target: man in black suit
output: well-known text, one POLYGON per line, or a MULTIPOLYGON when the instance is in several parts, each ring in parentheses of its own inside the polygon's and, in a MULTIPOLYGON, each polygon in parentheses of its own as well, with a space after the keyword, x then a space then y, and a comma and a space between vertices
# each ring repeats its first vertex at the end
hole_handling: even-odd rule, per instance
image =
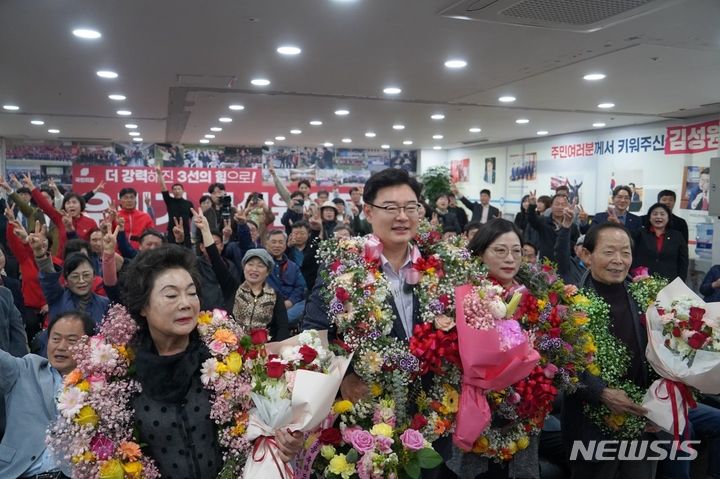
POLYGON ((490 205, 491 193, 489 189, 483 189, 480 193, 480 202, 472 202, 465 197, 462 193, 460 193, 456 185, 452 184, 451 186, 452 192, 472 213, 471 222, 478 222, 482 224, 486 223, 491 219, 501 217, 499 209, 490 205))
MULTIPOLYGON (((647 335, 639 317, 639 308, 628 289, 627 276, 632 263, 632 240, 629 231, 619 223, 607 222, 590 229, 583 243, 583 261, 589 268, 577 286, 592 290, 608 303, 610 309, 611 333, 626 347, 629 355, 625 377, 644 390, 649 387, 648 366, 644 353, 647 345, 647 335)), ((595 406, 603 404, 616 414, 644 415, 646 410, 631 400, 624 390, 611 388, 599 377, 586 372, 581 376, 582 386, 573 394, 565 396, 562 410, 563 440, 567 451, 571 451, 574 444, 581 441, 586 448, 591 441, 610 439, 584 412, 585 405, 595 406)), ((591 462, 579 457, 569 462, 573 477, 592 478, 654 479, 657 462, 648 460, 591 462)), ((653 439, 647 432, 635 439, 653 439)), ((597 348, 605 347, 602 343, 597 348)), ((657 429, 649 427, 648 431, 657 429)))
MULTIPOLYGON (((669 229, 675 230, 681 233, 687 243, 689 239, 689 234, 687 222, 682 218, 672 213, 668 226, 669 229)), ((661 190, 657 196, 657 201, 666 206, 672 211, 676 202, 676 193, 671 190, 661 190)))

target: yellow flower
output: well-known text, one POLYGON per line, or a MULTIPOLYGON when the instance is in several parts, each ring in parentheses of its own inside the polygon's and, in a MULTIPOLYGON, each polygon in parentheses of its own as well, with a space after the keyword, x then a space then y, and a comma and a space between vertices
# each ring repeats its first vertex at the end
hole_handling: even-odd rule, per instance
POLYGON ((142 471, 143 471, 143 467, 142 463, 135 461, 137 462, 130 462, 123 465, 123 468, 127 476, 133 479, 140 479, 142 471))
POLYGON ((228 371, 228 367, 226 364, 219 362, 218 362, 216 366, 216 370, 218 374, 222 374, 228 371))
POLYGON ((382 355, 375 351, 370 351, 365 354, 364 359, 365 364, 367 364, 370 371, 375 373, 380 372, 384 361, 382 355))
POLYGON ((590 305, 590 301, 585 295, 581 294, 577 294, 577 295, 571 297, 570 300, 573 304, 580 306, 588 306, 590 305))
POLYGON ((391 438, 393 433, 393 427, 385 423, 379 423, 374 425, 370 431, 371 434, 375 436, 383 436, 391 438))
POLYGON ((617 430, 621 428, 625 422, 626 418, 624 414, 610 414, 604 418, 605 423, 609 428, 613 430, 617 430))
POLYGON ((323 458, 327 460, 331 460, 335 455, 335 448, 331 445, 324 445, 326 446, 322 446, 320 452, 323 458))
POLYGON ((125 473, 122 465, 120 461, 116 460, 111 460, 104 463, 100 468, 99 475, 100 479, 124 479, 125 473))
POLYGON ((348 463, 345 454, 340 454, 335 456, 330 460, 328 468, 332 474, 341 475, 344 477, 348 477, 355 472, 355 468, 354 464, 348 463))
POLYGON ((489 441, 487 437, 485 436, 481 436, 475 443, 472 448, 472 452, 481 454, 485 452, 486 452, 489 447, 489 441))
POLYGON ((198 319, 198 323, 204 325, 210 324, 212 321, 212 314, 208 312, 204 312, 199 315, 198 319))
POLYGON ((230 371, 235 374, 239 373, 242 367, 242 358, 239 353, 235 352, 231 352, 226 359, 225 363, 230 371))
POLYGON ((600 370, 598 366, 594 363, 592 363, 588 365, 587 369, 589 373, 595 376, 599 376, 600 374, 600 370))
POLYGON ((523 436, 517 440, 517 447, 519 450, 523 450, 527 448, 529 445, 529 439, 527 436, 523 436))
POLYGON ((537 302, 538 309, 540 310, 544 309, 546 305, 546 301, 541 299, 538 299, 537 302))
POLYGON ((335 402, 332 408, 335 414, 342 414, 349 411, 353 409, 353 402, 346 400, 341 400, 335 402))
POLYGON ((78 383, 76 387, 82 391, 87 392, 90 390, 90 385, 88 381, 87 380, 83 380, 79 384, 78 383))
POLYGON ((588 323, 588 318, 586 314, 581 312, 576 312, 574 318, 575 325, 582 326, 588 323))
POLYGON ((587 354, 593 354, 597 352, 597 349, 595 344, 591 336, 585 336, 586 342, 583 347, 583 352, 587 354))
POLYGON ((510 455, 514 455, 517 452, 518 448, 517 444, 515 441, 511 441, 507 448, 510 455))
POLYGON ((443 387, 446 393, 443 395, 441 412, 444 414, 450 414, 458 412, 458 405, 459 397, 458 392, 446 383, 443 387))
POLYGON ((99 420, 99 418, 95 410, 90 406, 87 405, 82 407, 74 419, 77 424, 81 426, 88 425, 95 427, 99 420))
POLYGON ((235 437, 238 437, 245 433, 246 428, 246 424, 237 424, 231 429, 230 434, 235 437))
POLYGON ((374 383, 370 385, 370 392, 373 397, 377 397, 381 395, 383 391, 382 386, 378 383, 374 383))

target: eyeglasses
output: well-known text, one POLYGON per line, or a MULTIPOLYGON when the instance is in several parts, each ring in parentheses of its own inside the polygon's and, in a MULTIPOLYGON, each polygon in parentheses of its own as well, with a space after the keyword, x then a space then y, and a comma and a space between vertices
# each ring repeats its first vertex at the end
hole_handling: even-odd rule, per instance
POLYGON ((74 282, 77 282, 81 280, 87 282, 91 281, 94 276, 94 274, 89 272, 88 272, 81 274, 75 273, 68 275, 67 279, 74 282))
POLYGON ((513 248, 511 249, 507 247, 503 246, 496 246, 488 249, 496 256, 500 258, 506 258, 510 254, 513 258, 517 259, 521 258, 523 253, 521 248, 513 248))
POLYGON ((385 206, 381 206, 366 202, 370 206, 383 210, 388 214, 394 216, 398 216, 402 210, 406 215, 410 217, 417 216, 419 211, 419 203, 409 203, 404 206, 401 206, 393 204, 385 206))

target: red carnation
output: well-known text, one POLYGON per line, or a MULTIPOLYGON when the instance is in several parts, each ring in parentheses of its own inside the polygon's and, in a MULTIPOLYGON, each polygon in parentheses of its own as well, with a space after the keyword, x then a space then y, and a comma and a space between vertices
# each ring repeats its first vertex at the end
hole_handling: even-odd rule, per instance
POLYGON ((325 445, 329 444, 337 446, 341 445, 342 437, 341 431, 337 428, 331 427, 322 431, 318 439, 320 443, 325 445))
POLYGON ((247 351, 247 359, 249 359, 253 360, 257 358, 259 353, 258 350, 253 348, 247 351))
POLYGON ((350 298, 350 294, 347 290, 342 287, 337 287, 335 293, 335 297, 336 295, 337 300, 343 303, 349 300, 350 298))
POLYGON ((260 329, 255 329, 250 332, 251 339, 252 343, 256 345, 265 344, 268 340, 268 335, 267 330, 263 328, 258 328, 260 329))
POLYGON ((679 337, 681 336, 681 332, 680 328, 676 327, 673 327, 672 331, 672 335, 675 337, 679 337))
POLYGON ((450 299, 449 295, 445 294, 441 295, 440 295, 438 299, 443 306, 447 308, 448 307, 450 303, 450 299))
POLYGON ((413 418, 409 427, 416 430, 420 430, 429 423, 427 420, 423 415, 418 413, 413 418))
POLYGON ((557 293, 553 291, 548 294, 548 299, 549 301, 553 306, 558 304, 558 302, 559 298, 557 293))
POLYGON ((274 378, 280 378, 284 374, 285 370, 285 366, 282 362, 278 361, 269 361, 266 366, 267 368, 267 373, 269 377, 274 378))
POLYGON ((689 320, 690 326, 693 330, 697 331, 701 330, 703 326, 703 322, 702 320, 705 313, 704 309, 697 307, 691 307, 689 313, 689 320))
POLYGON ((696 332, 688 339, 688 343, 692 348, 697 349, 702 348, 707 338, 707 337, 704 333, 696 332))
POLYGON ((302 360, 307 364, 310 364, 318 355, 317 351, 313 348, 307 345, 303 345, 299 350, 299 354, 302 356, 302 360))

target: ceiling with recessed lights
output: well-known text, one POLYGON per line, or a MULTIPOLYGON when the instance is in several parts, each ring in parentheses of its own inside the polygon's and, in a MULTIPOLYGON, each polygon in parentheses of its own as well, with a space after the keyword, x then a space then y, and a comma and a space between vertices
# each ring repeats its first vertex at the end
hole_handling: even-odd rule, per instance
POLYGON ((4 0, 0 5, 0 136, 8 138, 202 143, 217 144, 332 145, 358 147, 452 148, 477 143, 492 143, 599 128, 638 124, 697 113, 717 112, 720 99, 720 2, 709 0, 660 1, 664 7, 590 33, 448 18, 440 13, 457 2, 450 0, 272 0, 217 0, 209 4, 186 0, 77 1, 73 2, 4 0))

